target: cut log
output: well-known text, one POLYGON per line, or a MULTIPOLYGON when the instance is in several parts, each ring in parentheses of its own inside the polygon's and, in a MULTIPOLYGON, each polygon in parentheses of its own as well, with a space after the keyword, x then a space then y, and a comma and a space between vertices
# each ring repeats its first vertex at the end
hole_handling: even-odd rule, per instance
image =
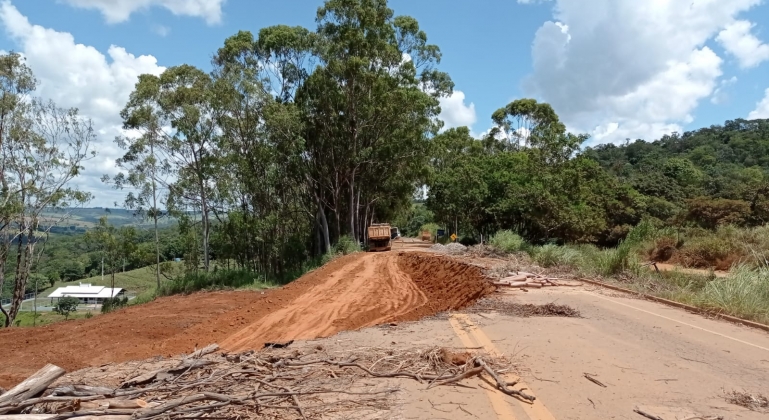
POLYGON ((514 282, 522 281, 526 281, 528 277, 529 276, 523 275, 517 275, 515 276, 506 277, 502 279, 501 280, 501 281, 514 282))
POLYGON ((12 414, 8 415, 0 415, 0 420, 46 420, 55 418, 58 414, 12 414))
POLYGON ((219 348, 218 344, 213 343, 207 346, 194 352, 187 356, 187 358, 198 358, 204 355, 206 355, 217 351, 219 348))
POLYGON ((102 395, 106 396, 113 395, 115 391, 114 389, 103 387, 98 387, 83 385, 67 385, 55 388, 51 394, 51 396, 85 396, 102 395))
POLYGON ((7 392, 0 396, 0 414, 4 414, 13 410, 13 406, 23 401, 37 396, 47 389, 50 385, 60 377, 65 374, 65 370, 52 364, 48 364, 25 380, 7 392))

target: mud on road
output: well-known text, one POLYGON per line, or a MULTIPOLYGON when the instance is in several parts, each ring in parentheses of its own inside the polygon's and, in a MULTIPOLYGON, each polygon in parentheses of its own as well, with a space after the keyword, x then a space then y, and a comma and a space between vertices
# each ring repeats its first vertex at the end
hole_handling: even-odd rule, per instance
POLYGON ((47 363, 52 363, 71 371, 88 366, 178 354, 216 342, 229 351, 261 348, 265 342, 327 337, 345 330, 354 330, 383 323, 415 320, 444 311, 464 308, 493 291, 494 287, 484 279, 480 268, 442 257, 423 253, 407 253, 394 251, 385 253, 360 253, 342 257, 282 288, 262 292, 256 291, 211 292, 161 298, 148 304, 135 306, 89 319, 76 320, 35 328, 13 328, 0 331, 0 346, 3 350, 3 362, 0 366, 0 386, 6 387, 16 384, 47 363))

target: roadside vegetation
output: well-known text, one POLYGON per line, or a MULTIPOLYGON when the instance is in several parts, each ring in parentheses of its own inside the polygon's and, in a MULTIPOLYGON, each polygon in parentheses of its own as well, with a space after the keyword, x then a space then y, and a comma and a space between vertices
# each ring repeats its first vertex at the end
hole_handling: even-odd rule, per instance
POLYGON ((595 278, 640 292, 684 303, 709 311, 726 314, 769 324, 769 265, 766 259, 769 254, 769 248, 763 235, 766 227, 750 228, 738 228, 726 226, 713 231, 693 229, 678 233, 671 250, 665 249, 663 261, 675 260, 676 255, 698 255, 697 268, 710 267, 710 272, 692 274, 674 270, 657 272, 647 263, 660 261, 660 244, 670 244, 670 228, 656 229, 648 222, 643 222, 630 231, 626 238, 617 247, 601 249, 593 245, 564 245, 548 244, 536 246, 525 243, 521 245, 512 232, 502 231, 490 240, 488 246, 503 254, 524 253, 538 266, 557 271, 566 271, 579 277, 595 278), (733 264, 726 275, 722 277, 715 276, 713 268, 722 263, 721 254, 715 251, 728 248, 733 264))

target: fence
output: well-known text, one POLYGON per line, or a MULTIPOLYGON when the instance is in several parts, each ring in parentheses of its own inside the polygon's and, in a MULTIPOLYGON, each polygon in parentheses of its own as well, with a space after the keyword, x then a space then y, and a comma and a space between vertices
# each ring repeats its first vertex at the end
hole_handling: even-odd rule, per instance
MULTIPOLYGON (((3 306, 11 304, 12 300, 7 298, 4 298, 0 300, 0 304, 3 306)), ((23 300, 33 299, 35 294, 33 293, 28 293, 24 295, 24 299, 23 300)))

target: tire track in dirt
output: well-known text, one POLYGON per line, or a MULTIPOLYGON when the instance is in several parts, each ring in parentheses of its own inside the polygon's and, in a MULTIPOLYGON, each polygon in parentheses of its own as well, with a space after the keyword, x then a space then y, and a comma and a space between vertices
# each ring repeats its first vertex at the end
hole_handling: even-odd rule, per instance
POLYGON ((88 319, 72 320, 42 327, 0 329, 0 347, 3 351, 3 361, 0 365, 0 387, 13 386, 49 362, 71 371, 90 366, 184 353, 211 343, 218 343, 227 350, 261 348, 266 341, 281 341, 327 337, 341 331, 352 330, 394 321, 411 321, 443 311, 466 307, 495 288, 484 278, 479 268, 427 253, 394 251, 382 253, 358 253, 339 258, 281 288, 262 291, 238 291, 204 292, 160 298, 147 304, 133 306, 88 319))
POLYGON ((426 304, 429 299, 397 264, 397 255, 393 253, 369 253, 330 275, 319 284, 311 288, 288 305, 263 318, 257 320, 220 343, 221 347, 230 351, 240 351, 260 346, 265 342, 276 342, 327 337, 345 329, 356 329, 379 324, 401 316, 426 304))

